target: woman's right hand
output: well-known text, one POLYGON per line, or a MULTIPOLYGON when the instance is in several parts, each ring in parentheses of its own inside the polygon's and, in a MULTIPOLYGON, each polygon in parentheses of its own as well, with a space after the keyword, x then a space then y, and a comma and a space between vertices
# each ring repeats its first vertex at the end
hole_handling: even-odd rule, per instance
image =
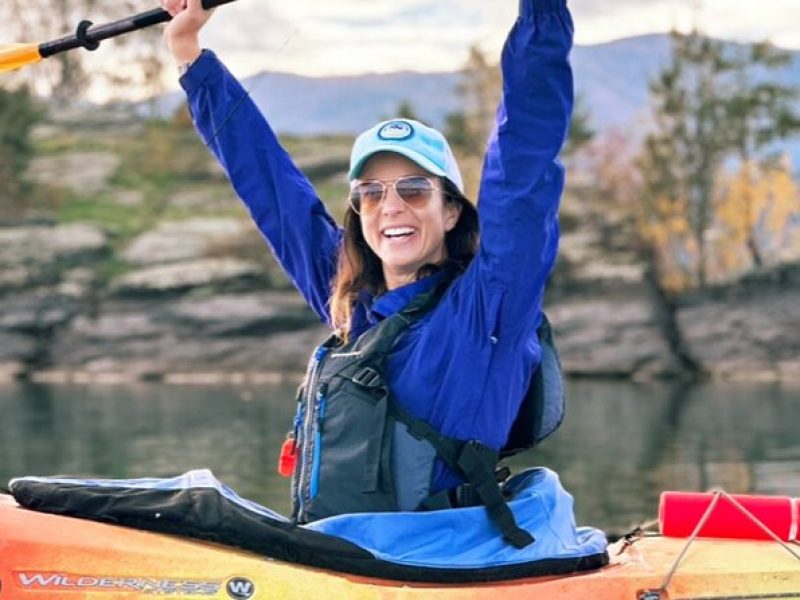
POLYGON ((202 8, 201 0, 161 0, 161 5, 173 18, 166 27, 164 34, 166 43, 177 64, 181 65, 193 62, 199 57, 201 50, 199 43, 199 32, 212 15, 213 10, 206 10, 202 8))

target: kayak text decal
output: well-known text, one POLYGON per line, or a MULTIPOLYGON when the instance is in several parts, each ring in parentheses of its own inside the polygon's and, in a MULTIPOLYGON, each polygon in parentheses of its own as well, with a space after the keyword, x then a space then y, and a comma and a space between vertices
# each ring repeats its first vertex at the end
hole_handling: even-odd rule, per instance
POLYGON ((147 594, 194 596, 212 596, 218 593, 222 587, 222 583, 218 581, 211 581, 180 579, 172 579, 141 577, 113 577, 69 574, 48 572, 15 572, 18 585, 26 589, 69 590, 79 590, 88 592, 115 591, 136 591, 147 594))

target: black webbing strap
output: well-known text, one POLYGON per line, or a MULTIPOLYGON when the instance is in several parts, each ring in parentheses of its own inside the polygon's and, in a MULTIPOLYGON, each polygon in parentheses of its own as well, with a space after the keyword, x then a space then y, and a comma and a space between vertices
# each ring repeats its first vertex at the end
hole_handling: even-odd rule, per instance
MULTIPOLYGON (((416 320, 436 306, 453 278, 446 276, 438 285, 428 292, 417 296, 403 309, 377 325, 367 335, 367 342, 357 348, 369 358, 358 365, 352 380, 366 387, 375 389, 381 387, 388 404, 388 408, 397 420, 405 424, 410 434, 420 440, 425 440, 433 446, 439 456, 454 470, 462 474, 471 488, 470 493, 477 494, 492 520, 500 529, 505 539, 518 548, 522 548, 535 541, 532 535, 517 525, 513 513, 505 501, 494 473, 500 455, 478 441, 465 442, 443 435, 426 422, 413 417, 399 406, 383 383, 384 363, 386 356, 399 335, 416 320)), ((428 510, 450 508, 453 504, 449 497, 449 491, 430 496, 420 506, 428 510)))
MULTIPOLYGON (((496 479, 495 470, 499 457, 497 453, 477 440, 465 442, 441 434, 426 422, 411 417, 390 397, 390 409, 396 418, 407 426, 409 433, 416 438, 429 442, 435 449, 438 455, 453 469, 463 475, 485 506, 491 519, 501 531, 505 539, 518 548, 523 548, 535 541, 534 537, 527 531, 519 527, 510 508, 506 502, 496 479)), ((435 510, 452 506, 446 494, 438 493, 423 501, 421 507, 427 510, 435 510)))
POLYGON ((495 477, 495 467, 497 463, 498 455, 488 447, 475 440, 464 443, 460 452, 457 465, 481 500, 485 504, 490 517, 500 529, 506 539, 518 548, 523 548, 535 541, 531 534, 517 525, 513 513, 503 497, 495 477))

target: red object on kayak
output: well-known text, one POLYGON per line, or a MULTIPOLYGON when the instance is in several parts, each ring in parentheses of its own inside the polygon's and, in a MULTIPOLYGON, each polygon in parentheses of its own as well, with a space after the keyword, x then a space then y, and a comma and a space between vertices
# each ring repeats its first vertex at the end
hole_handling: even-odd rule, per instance
MULTIPOLYGON (((662 535, 672 537, 690 537, 708 509, 716 494, 712 493, 678 492, 668 491, 661 494, 659 509, 659 522, 662 535)), ((800 499, 776 496, 732 495, 731 497, 783 541, 793 541, 798 539, 798 524, 800 520, 800 499)), ((722 494, 698 535, 702 537, 728 538, 758 540, 774 539, 746 515, 724 494, 722 494)))
POLYGON ((290 477, 293 475, 296 463, 296 452, 297 450, 296 441, 293 435, 291 435, 283 442, 278 463, 278 473, 284 477, 290 477))

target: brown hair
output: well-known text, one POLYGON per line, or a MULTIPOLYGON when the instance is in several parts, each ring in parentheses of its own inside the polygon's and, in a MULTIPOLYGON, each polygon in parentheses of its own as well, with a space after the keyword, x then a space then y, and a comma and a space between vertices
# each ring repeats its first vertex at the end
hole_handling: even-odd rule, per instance
MULTIPOLYGON (((369 247, 363 236, 359 215, 349 206, 344 216, 344 232, 339 251, 337 270, 333 281, 330 305, 331 322, 345 341, 349 338, 353 310, 362 289, 376 296, 386 291, 386 287, 381 260, 369 247)), ((418 280, 443 268, 453 269, 457 272, 465 270, 477 251, 479 235, 478 213, 472 203, 448 179, 443 179, 443 201, 461 203, 462 209, 455 227, 444 235, 447 258, 442 264, 424 264, 417 272, 418 280)))

